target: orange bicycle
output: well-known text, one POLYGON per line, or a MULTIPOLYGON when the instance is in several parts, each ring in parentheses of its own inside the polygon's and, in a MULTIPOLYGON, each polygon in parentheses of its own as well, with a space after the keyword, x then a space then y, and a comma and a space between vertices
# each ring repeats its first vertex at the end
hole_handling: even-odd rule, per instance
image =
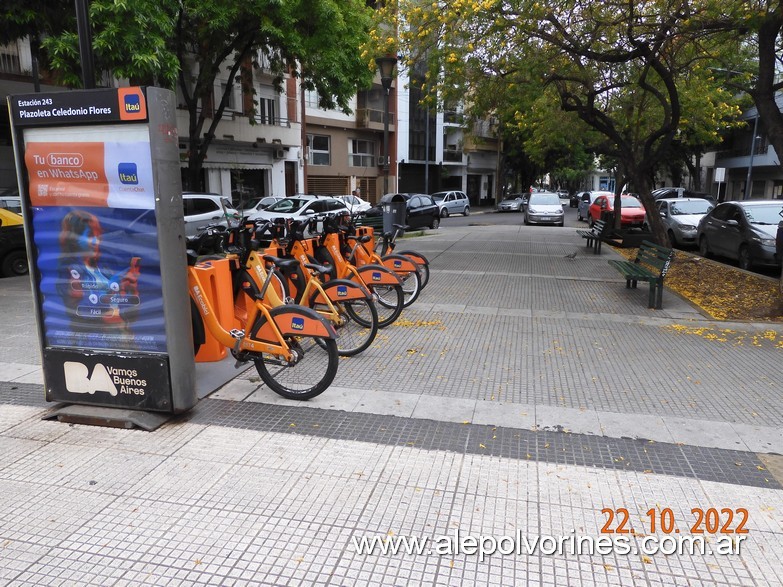
MULTIPOLYGON (((268 274, 260 290, 256 290, 247 282, 245 293, 250 299, 242 329, 227 330, 221 325, 199 276, 197 252, 188 249, 188 285, 191 299, 195 351, 204 339, 204 327, 219 342, 229 348, 238 363, 252 360, 265 385, 287 399, 306 400, 321 394, 333 381, 339 365, 335 331, 329 322, 312 309, 297 305, 271 306, 268 301, 272 273, 268 274)), ((189 244, 198 245, 189 239, 189 244)))
MULTIPOLYGON (((429 281, 430 272, 428 259, 420 253, 410 250, 405 250, 395 251, 397 236, 402 233, 405 227, 394 223, 392 232, 384 232, 375 242, 374 249, 382 258, 393 253, 404 256, 412 260, 417 266, 419 272, 421 283, 421 289, 425 288, 429 281)), ((373 228, 361 226, 357 228, 357 234, 374 236, 373 228)))
POLYGON ((269 247, 263 255, 259 250, 259 242, 257 238, 267 232, 271 233, 272 223, 266 222, 258 226, 251 224, 230 229, 227 248, 228 258, 236 259, 238 270, 234 272, 235 314, 239 317, 253 298, 247 295, 248 287, 257 296, 267 279, 271 279, 271 286, 267 292, 267 299, 273 307, 288 304, 301 304, 315 310, 335 327, 338 354, 342 356, 354 356, 367 349, 376 338, 378 327, 378 316, 371 295, 367 289, 357 283, 346 280, 335 280, 326 284, 321 283, 317 276, 330 269, 294 258, 283 258, 284 251, 269 247), (232 243, 244 243, 238 247, 232 243))

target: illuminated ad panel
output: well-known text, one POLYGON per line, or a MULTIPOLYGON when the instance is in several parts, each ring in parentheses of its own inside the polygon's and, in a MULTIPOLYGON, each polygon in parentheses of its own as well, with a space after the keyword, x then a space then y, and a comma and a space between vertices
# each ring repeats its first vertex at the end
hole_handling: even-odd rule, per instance
POLYGON ((52 347, 124 351, 166 352, 154 191, 148 124, 100 125, 26 129, 24 133, 24 156, 28 177, 34 239, 37 252, 45 346, 52 347))

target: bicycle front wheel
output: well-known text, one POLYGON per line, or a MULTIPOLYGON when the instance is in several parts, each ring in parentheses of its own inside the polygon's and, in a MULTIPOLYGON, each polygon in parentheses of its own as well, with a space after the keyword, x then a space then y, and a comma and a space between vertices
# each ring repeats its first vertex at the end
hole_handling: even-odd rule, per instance
POLYGON ((337 333, 337 348, 339 356, 354 356, 367 349, 376 338, 379 320, 374 303, 368 299, 358 299, 344 302, 337 307, 344 323, 334 326, 337 333))
POLYGON ((418 297, 421 290, 421 280, 420 275, 417 271, 413 271, 406 274, 397 274, 401 281, 404 297, 404 307, 410 306, 418 297))
POLYGON ((402 286, 398 285, 373 285, 372 289, 376 302, 376 308, 378 315, 379 327, 383 328, 393 323, 400 315, 404 307, 405 298, 402 286))
POLYGON ((328 388, 336 375, 339 357, 335 340, 317 337, 308 337, 286 336, 285 340, 295 355, 295 359, 288 363, 273 355, 264 353, 254 359, 256 368, 261 378, 267 386, 282 397, 295 400, 308 400, 320 394, 328 388))

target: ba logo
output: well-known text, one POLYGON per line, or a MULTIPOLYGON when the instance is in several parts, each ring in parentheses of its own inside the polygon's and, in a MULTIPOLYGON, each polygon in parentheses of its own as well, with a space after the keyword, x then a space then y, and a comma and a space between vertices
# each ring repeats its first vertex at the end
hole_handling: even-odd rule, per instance
POLYGON ((104 392, 108 393, 112 396, 118 396, 118 391, 111 378, 107 370, 101 363, 97 363, 93 369, 92 375, 89 375, 88 367, 80 362, 66 361, 63 365, 66 390, 71 393, 86 394, 93 394, 96 392, 104 392))
POLYGON ((304 318, 295 317, 293 319, 292 317, 291 329, 300 331, 304 330, 304 318))
POLYGON ((402 265, 401 260, 394 260, 393 263, 394 268, 398 269, 402 267, 402 265))
POLYGON ((137 94, 129 94, 124 97, 124 111, 127 113, 141 113, 141 105, 140 96, 137 94))
POLYGON ((134 163, 118 163, 118 176, 121 183, 129 185, 136 185, 139 183, 138 176, 137 165, 134 163))
POLYGON ((339 297, 343 297, 347 296, 347 286, 338 286, 337 291, 338 298, 339 297))
POLYGON ((381 273, 379 272, 373 272, 371 277, 373 281, 380 281, 381 279, 381 273))

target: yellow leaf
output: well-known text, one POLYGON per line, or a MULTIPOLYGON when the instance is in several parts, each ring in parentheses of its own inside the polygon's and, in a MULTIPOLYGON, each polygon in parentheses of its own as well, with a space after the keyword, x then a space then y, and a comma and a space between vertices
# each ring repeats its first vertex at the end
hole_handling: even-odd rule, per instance
POLYGON ((647 564, 651 564, 652 563, 652 559, 648 556, 644 555, 642 557, 642 561, 647 564))

